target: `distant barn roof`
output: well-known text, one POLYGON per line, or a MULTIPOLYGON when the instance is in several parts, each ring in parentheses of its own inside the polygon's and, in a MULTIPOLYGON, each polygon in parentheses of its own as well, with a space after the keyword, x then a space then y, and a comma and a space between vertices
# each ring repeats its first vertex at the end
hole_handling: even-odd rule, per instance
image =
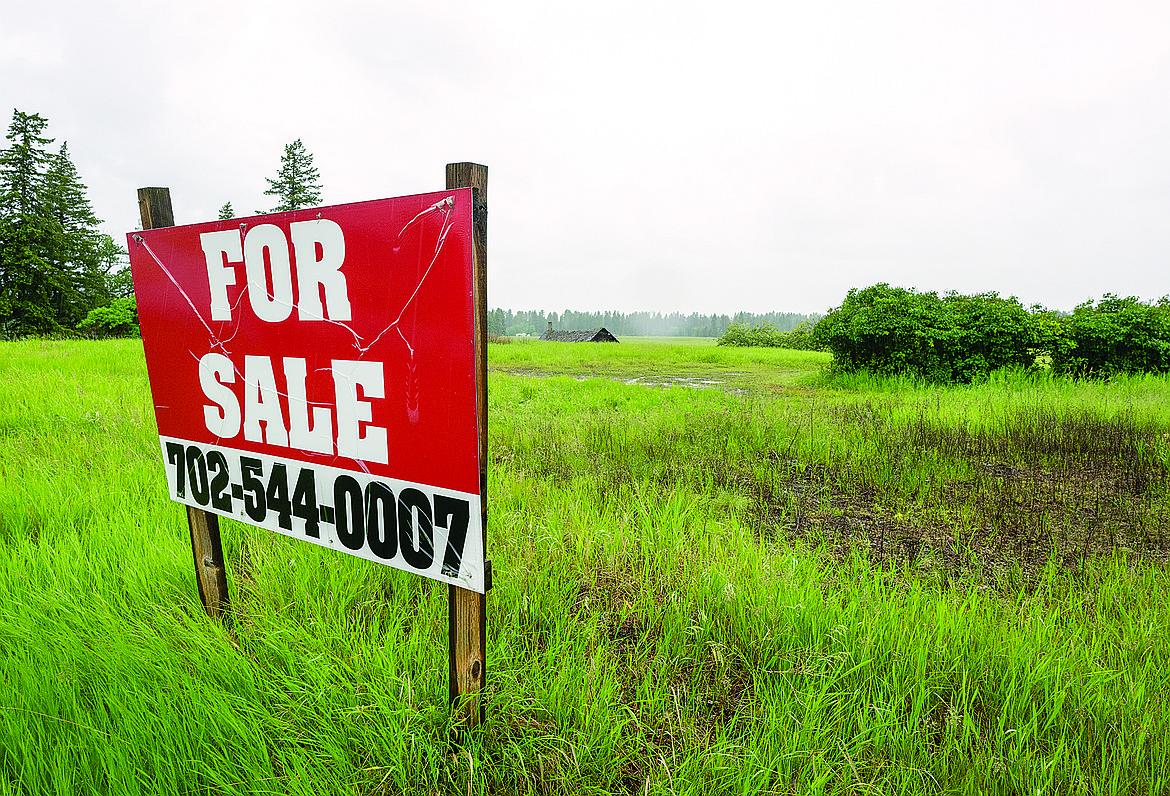
POLYGON ((549 330, 541 335, 540 340, 563 342, 620 342, 603 327, 598 329, 571 331, 561 331, 549 330))

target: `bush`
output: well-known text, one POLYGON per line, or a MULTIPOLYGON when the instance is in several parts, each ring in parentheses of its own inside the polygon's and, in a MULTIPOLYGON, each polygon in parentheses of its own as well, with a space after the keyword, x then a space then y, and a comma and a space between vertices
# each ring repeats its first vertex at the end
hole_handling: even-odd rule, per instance
POLYGON ((782 341, 779 347, 796 350, 825 350, 814 336, 816 324, 806 321, 802 321, 791 331, 787 333, 782 333, 782 341))
POLYGON ((728 346, 767 346, 831 351, 834 369, 846 373, 867 372, 889 376, 905 376, 937 383, 969 383, 986 379, 991 372, 1002 369, 1027 369, 1050 364, 1054 374, 1093 377, 1170 371, 1170 296, 1151 304, 1106 293, 1100 301, 1081 304, 1068 316, 1033 306, 1030 312, 1014 297, 1004 298, 993 292, 972 295, 925 293, 881 283, 862 289, 851 289, 843 302, 813 326, 804 322, 792 332, 780 333, 772 323, 752 326, 734 322, 717 342, 728 346))
POLYGON ((730 324, 726 332, 716 340, 716 344, 722 346, 751 347, 773 347, 777 346, 781 334, 773 323, 765 323, 754 326, 749 326, 735 321, 730 324))
POLYGON ((1052 351, 1052 365, 1054 372, 1076 376, 1108 377, 1117 374, 1135 374, 1170 371, 1170 298, 1164 297, 1155 304, 1142 303, 1135 297, 1119 298, 1113 294, 1105 294, 1099 303, 1086 302, 1076 307, 1072 314, 1061 319, 1061 344, 1052 351))
POLYGON ((993 370, 1011 367, 1031 367, 1035 361, 1036 335, 1027 311, 1014 297, 1005 299, 993 292, 968 296, 951 293, 941 298, 934 292, 922 293, 881 283, 861 290, 851 289, 840 307, 834 309, 814 327, 813 338, 834 355, 834 366, 844 372, 869 371, 886 375, 907 375, 933 382, 968 383, 985 378, 993 370))
POLYGON ((98 337, 113 337, 136 336, 140 334, 139 323, 135 299, 133 295, 116 299, 109 305, 91 310, 79 325, 77 329, 86 330, 98 337))
POLYGON ((1036 336, 1028 311, 1013 297, 1005 299, 993 292, 968 296, 952 293, 943 298, 944 318, 950 326, 950 333, 943 356, 951 372, 951 381, 966 383, 986 378, 992 371, 1006 368, 1025 369, 1033 367, 1036 361, 1036 336))
POLYGON ((717 339, 716 345, 734 346, 775 347, 796 350, 822 350, 814 337, 813 331, 816 327, 807 321, 802 321, 796 328, 789 332, 781 332, 774 324, 765 323, 754 326, 733 322, 724 334, 717 339))

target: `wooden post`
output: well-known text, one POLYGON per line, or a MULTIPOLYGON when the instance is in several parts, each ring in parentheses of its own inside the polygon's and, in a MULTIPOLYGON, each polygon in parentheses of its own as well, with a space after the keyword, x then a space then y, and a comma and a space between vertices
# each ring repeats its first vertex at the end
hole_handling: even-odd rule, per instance
MULTIPOLYGON (((446 164, 446 189, 472 187, 472 207, 474 266, 473 298, 475 306, 475 362, 478 390, 479 443, 481 515, 481 528, 484 535, 485 591, 490 585, 490 562, 486 561, 487 497, 487 369, 486 356, 487 310, 486 241, 487 219, 487 166, 466 162, 446 164)), ((449 589, 449 695, 452 708, 468 727, 484 721, 484 705, 479 693, 486 685, 486 595, 451 585, 449 589)))
MULTIPOLYGON (((229 619, 228 611, 230 604, 217 515, 187 505, 187 511, 198 590, 207 614, 214 619, 229 619)), ((141 223, 143 230, 174 226, 174 219, 169 189, 164 187, 147 187, 138 189, 141 223)))

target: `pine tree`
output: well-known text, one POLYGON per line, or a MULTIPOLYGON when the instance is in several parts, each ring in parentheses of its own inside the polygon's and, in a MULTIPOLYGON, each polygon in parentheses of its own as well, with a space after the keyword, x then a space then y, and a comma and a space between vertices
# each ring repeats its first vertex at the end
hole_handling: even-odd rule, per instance
POLYGON ((48 122, 39 115, 15 111, 7 138, 12 144, 0 153, 0 334, 7 336, 54 333, 73 328, 90 310, 113 299, 111 287, 117 279, 112 272, 122 261, 124 253, 109 236, 97 232, 99 223, 64 144, 56 154, 47 150, 53 140, 43 135, 48 122))
POLYGON ((52 156, 46 149, 53 140, 42 136, 48 121, 38 115, 15 111, 6 138, 13 143, 0 153, 0 331, 6 335, 50 332, 57 329, 50 303, 51 289, 49 254, 55 246, 56 229, 44 212, 44 194, 52 156))
POLYGON ((235 214, 230 201, 224 204, 219 210, 218 215, 218 220, 230 220, 234 218, 235 214))
POLYGON ((45 197, 45 212, 56 226, 60 236, 60 245, 50 253, 51 272, 56 280, 53 303, 57 323, 67 328, 74 328, 91 309, 109 303, 113 297, 108 285, 110 272, 122 252, 110 237, 97 231, 100 221, 96 216, 76 169, 68 154, 67 144, 63 143, 58 153, 53 157, 47 174, 45 197))
POLYGON ((320 202, 321 185, 317 182, 319 178, 319 172, 313 165, 313 156, 305 150, 300 138, 286 146, 281 163, 281 168, 276 179, 267 178, 270 187, 263 194, 277 197, 280 203, 270 212, 285 212, 314 206, 320 202))

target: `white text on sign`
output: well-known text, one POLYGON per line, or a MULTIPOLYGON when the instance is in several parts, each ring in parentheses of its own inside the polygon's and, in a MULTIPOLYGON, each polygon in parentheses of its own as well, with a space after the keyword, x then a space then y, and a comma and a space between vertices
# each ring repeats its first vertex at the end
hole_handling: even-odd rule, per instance
POLYGON ((385 398, 383 365, 380 361, 331 360, 337 435, 333 438, 334 414, 328 406, 313 406, 311 414, 306 394, 306 359, 285 356, 283 363, 286 391, 278 390, 271 357, 246 355, 241 382, 244 393, 243 410, 231 386, 237 383, 235 365, 228 357, 217 353, 208 353, 199 360, 199 380, 205 396, 215 404, 203 406, 207 430, 221 440, 230 440, 242 432, 245 440, 281 447, 326 454, 337 453, 352 459, 384 463, 389 462, 386 428, 369 425, 372 418, 372 403, 364 398, 385 398), (287 404, 288 426, 284 420, 286 413, 282 404, 287 404))
MULTIPOLYGON (((332 406, 310 405, 307 396, 307 360, 285 356, 282 361, 285 390, 279 390, 271 356, 245 355, 242 370, 225 354, 208 353, 199 360, 198 375, 205 397, 213 403, 203 406, 206 429, 221 440, 229 440, 241 434, 249 441, 322 454, 335 453, 357 460, 388 463, 388 449, 386 428, 369 425, 373 415, 370 400, 385 398, 383 364, 371 361, 331 360, 335 399, 332 406), (244 391, 242 404, 233 387, 239 383, 244 391)), ((239 228, 205 233, 199 235, 206 263, 213 321, 230 321, 233 313, 226 288, 237 283, 236 263, 243 263, 250 306, 258 319, 276 324, 289 318, 295 306, 298 320, 351 320, 351 307, 344 273, 345 238, 337 222, 320 219, 289 224, 291 248, 283 230, 274 224, 260 224, 243 233, 239 228)))
POLYGON ((325 219, 309 221, 293 222, 289 225, 296 265, 297 296, 293 295, 293 269, 288 242, 282 229, 276 225, 264 224, 253 227, 244 236, 239 229, 202 233, 200 239, 206 260, 211 299, 211 317, 213 321, 231 321, 231 309, 226 288, 237 284, 235 263, 244 263, 250 305, 258 319, 268 322, 280 322, 288 319, 295 305, 299 320, 352 320, 345 275, 340 270, 344 263, 345 243, 341 227, 335 222, 325 219))

